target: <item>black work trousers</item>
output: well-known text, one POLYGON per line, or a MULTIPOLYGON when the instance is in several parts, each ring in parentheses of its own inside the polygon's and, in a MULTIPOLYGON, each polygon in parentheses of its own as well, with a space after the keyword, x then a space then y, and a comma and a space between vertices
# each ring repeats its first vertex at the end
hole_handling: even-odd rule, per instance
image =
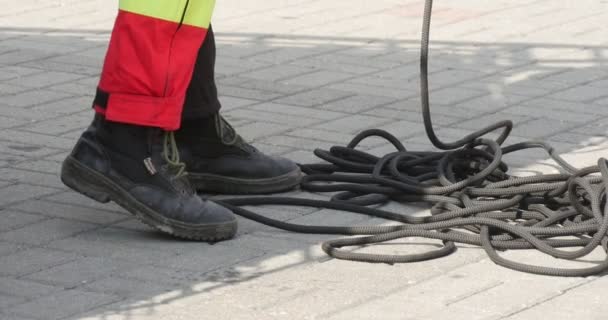
POLYGON ((213 29, 210 27, 205 40, 199 50, 192 78, 187 91, 184 106, 182 113, 182 121, 194 120, 202 118, 206 118, 216 113, 220 110, 221 106, 218 96, 215 80, 216 47, 213 29))

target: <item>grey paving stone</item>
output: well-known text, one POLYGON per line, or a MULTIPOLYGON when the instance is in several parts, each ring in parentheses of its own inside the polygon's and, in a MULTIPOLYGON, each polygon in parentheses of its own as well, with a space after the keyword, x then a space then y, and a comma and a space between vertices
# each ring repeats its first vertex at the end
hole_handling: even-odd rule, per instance
POLYGON ((60 83, 68 82, 82 77, 81 75, 70 73, 62 72, 51 71, 32 75, 25 75, 9 81, 10 84, 26 87, 35 88, 39 88, 48 86, 60 83))
POLYGON ((171 285, 185 285, 200 282, 201 279, 205 279, 202 272, 177 269, 174 268, 160 267, 148 265, 144 265, 137 268, 123 271, 119 276, 129 279, 139 281, 143 281, 154 284, 159 284, 164 286, 171 285))
POLYGON ((22 315, 39 319, 45 319, 52 320, 65 318, 69 316, 81 313, 102 305, 117 301, 118 297, 104 294, 75 290, 68 290, 60 293, 51 295, 11 308, 5 312, 9 314, 22 315))
MULTIPOLYGON (((417 111, 405 110, 403 105, 392 104, 392 105, 385 107, 381 107, 372 109, 363 113, 363 114, 382 117, 384 118, 405 120, 413 122, 414 121, 420 121, 423 117, 421 112, 417 111)), ((459 122, 464 119, 460 117, 461 113, 455 114, 452 111, 451 115, 438 114, 435 111, 432 115, 432 122, 438 125, 444 126, 452 124, 459 122)))
POLYGON ((361 215, 334 210, 328 209, 322 209, 322 210, 300 217, 293 219, 289 220, 290 223, 302 224, 309 225, 340 226, 353 225, 370 219, 369 216, 361 215))
POLYGON ((543 78, 543 80, 554 82, 563 83, 571 86, 583 83, 592 83, 596 80, 601 78, 605 76, 605 73, 595 68, 588 68, 584 69, 578 68, 572 68, 570 69, 565 69, 561 72, 547 77, 543 78))
MULTIPOLYGON (((71 252, 84 256, 91 257, 98 257, 106 259, 117 259, 123 261, 135 263, 141 265, 161 265, 166 261, 175 257, 179 253, 168 250, 162 250, 154 248, 143 248, 140 246, 134 246, 127 242, 123 242, 109 241, 104 238, 94 239, 87 236, 78 236, 54 241, 48 243, 48 247, 64 251, 71 252)), ((148 233, 152 233, 152 230, 147 230, 148 233)))
POLYGON ((239 126, 238 131, 240 135, 244 137, 250 141, 254 141, 257 139, 272 135, 275 135, 286 131, 290 129, 290 126, 280 125, 275 123, 271 123, 259 121, 254 122, 246 125, 239 126))
POLYGON ((544 118, 546 119, 538 119, 530 121, 518 126, 517 131, 517 135, 534 138, 549 137, 556 133, 577 127, 577 123, 562 121, 556 121, 544 118))
POLYGON ((179 270, 186 270, 203 273, 209 271, 225 266, 231 265, 258 257, 264 253, 262 248, 252 249, 254 248, 245 248, 232 243, 212 245, 200 244, 198 250, 189 251, 164 262, 161 266, 179 270))
POLYGON ((151 250, 152 254, 158 251, 166 251, 176 255, 193 251, 197 251, 207 247, 207 243, 193 242, 180 242, 176 243, 175 239, 147 228, 145 229, 131 230, 123 228, 107 227, 105 228, 100 228, 79 234, 78 238, 83 240, 94 241, 101 244, 116 245, 120 245, 131 248, 140 248, 144 250, 151 250))
MULTIPOLYGON (((51 72, 56 72, 67 73, 72 75, 81 77, 95 75, 99 74, 99 67, 88 66, 72 63, 63 63, 51 60, 52 59, 46 59, 42 60, 27 62, 23 64, 23 65, 40 69, 51 72)), ((61 79, 69 81, 70 77, 64 76, 61 79)), ((52 81, 51 84, 65 82, 63 81, 52 81)))
POLYGON ((600 99, 601 98, 607 98, 608 94, 606 91, 600 88, 583 85, 559 92, 552 95, 552 98, 564 100, 569 101, 582 101, 587 102, 600 99))
POLYGON ((76 142, 72 140, 44 134, 34 133, 17 130, 8 129, 0 131, 4 140, 15 142, 27 145, 40 146, 51 148, 67 150, 71 150, 71 149, 76 142))
POLYGON ((13 127, 27 123, 27 122, 23 120, 0 116, 0 129, 13 127))
POLYGON ((316 87, 323 86, 329 84, 343 81, 354 77, 354 75, 349 73, 340 72, 334 71, 321 70, 293 77, 283 80, 282 82, 290 84, 294 84, 299 86, 316 87))
POLYGON ((229 110, 237 108, 239 108, 257 103, 259 103, 259 101, 255 100, 245 99, 233 97, 225 96, 220 96, 219 98, 222 104, 222 110, 229 110))
POLYGON ((63 204, 39 200, 24 202, 12 207, 12 208, 27 212, 37 213, 44 216, 74 220, 91 223, 105 224, 109 224, 128 219, 130 216, 126 214, 122 214, 110 211, 89 208, 63 204))
POLYGON ((53 161, 45 160, 33 160, 29 161, 25 161, 17 163, 12 167, 21 169, 30 170, 52 174, 58 174, 60 171, 61 163, 53 161))
POLYGON ((465 88, 451 87, 431 92, 430 100, 431 99, 431 104, 452 105, 457 104, 483 96, 484 94, 483 92, 471 89, 465 88))
POLYGON ((313 139, 302 138, 296 137, 285 136, 272 136, 261 140, 261 142, 271 145, 275 145, 296 148, 306 150, 311 151, 317 148, 327 148, 332 147, 333 143, 326 142, 313 139))
POLYGON ((505 99, 512 97, 516 97, 532 98, 545 96, 556 90, 565 88, 568 86, 555 83, 551 83, 550 85, 535 85, 535 83, 517 83, 519 82, 511 83, 505 75, 500 74, 492 77, 486 77, 478 81, 474 80, 461 84, 464 87, 487 91, 491 96, 498 97, 505 99))
POLYGON ((59 151, 56 149, 52 149, 40 146, 41 145, 34 145, 5 140, 0 139, 0 150, 1 154, 0 157, 7 161, 11 164, 22 161, 26 159, 37 158, 57 153, 59 151))
POLYGON ((317 55, 321 53, 336 50, 336 47, 322 46, 317 47, 312 47, 307 50, 301 50, 300 48, 290 47, 286 47, 262 53, 252 55, 254 58, 254 60, 265 61, 276 63, 281 63, 290 62, 299 59, 305 58, 309 56, 317 55))
POLYGON ((349 82, 339 83, 329 85, 328 88, 352 93, 353 94, 361 94, 365 95, 378 96, 396 100, 401 99, 409 98, 417 95, 417 93, 411 89, 383 87, 384 86, 374 86, 366 84, 362 84, 349 82))
POLYGON ((254 145, 258 149, 264 153, 272 155, 281 155, 286 153, 292 150, 292 148, 280 146, 266 144, 256 141, 254 145))
POLYGON ((608 98, 602 98, 598 100, 595 100, 594 103, 601 106, 608 106, 608 98))
POLYGON ((107 277, 85 285, 84 288, 91 291, 123 297, 127 297, 131 299, 141 298, 148 299, 179 288, 178 286, 172 285, 154 283, 138 280, 116 277, 107 277))
POLYGON ((304 73, 309 73, 315 70, 313 69, 304 67, 300 67, 291 65, 276 65, 241 74, 238 76, 269 81, 275 81, 300 75, 304 73))
MULTIPOLYGON (((70 94, 74 96, 78 96, 86 94, 91 94, 91 102, 93 98, 93 91, 94 85, 92 86, 88 84, 83 83, 79 81, 75 81, 77 82, 72 82, 55 85, 45 88, 47 90, 53 91, 70 94)), ((41 105, 41 107, 43 106, 45 105, 41 105)))
POLYGON ((323 69, 354 74, 368 74, 380 70, 380 68, 389 67, 397 63, 392 62, 374 60, 372 61, 362 61, 359 57, 354 57, 344 54, 331 53, 324 55, 311 57, 294 61, 292 65, 304 66, 305 67, 323 69))
POLYGON ((487 68, 472 67, 472 69, 478 69, 476 70, 468 70, 461 65, 454 65, 453 63, 449 65, 449 69, 439 71, 433 73, 432 77, 432 81, 433 85, 441 86, 454 85, 458 85, 467 81, 480 79, 485 77, 488 73, 494 70, 487 68))
MULTIPOLYGON (((311 128, 294 129, 286 134, 291 137, 295 137, 307 139, 313 139, 319 141, 332 143, 338 145, 345 145, 352 140, 353 136, 351 134, 338 132, 327 130, 325 128, 321 129, 311 128)), ((364 141, 361 145, 370 145, 364 141)), ((312 155, 312 152, 306 152, 308 153, 312 155)))
POLYGON ((483 115, 479 117, 475 116, 469 117, 474 119, 460 121, 453 124, 452 126, 458 128, 463 128, 473 130, 478 130, 498 122, 506 120, 511 120, 516 127, 524 125, 529 121, 533 121, 533 117, 522 115, 518 115, 501 112, 494 113, 483 115))
POLYGON ((310 107, 322 105, 329 102, 338 100, 354 95, 349 92, 336 90, 326 89, 314 89, 309 91, 288 96, 283 98, 278 99, 274 102, 291 105, 306 106, 310 107))
POLYGON ((25 250, 7 256, 3 256, 0 260, 0 275, 10 277, 15 277, 25 275, 36 272, 74 260, 76 257, 74 254, 66 253, 60 251, 36 248, 25 250))
POLYGON ((0 256, 3 256, 12 254, 18 251, 26 249, 28 247, 24 245, 11 243, 5 242, 0 241, 0 256))
POLYGON ((86 257, 35 273, 26 276, 27 279, 55 286, 62 286, 66 288, 72 288, 95 281, 99 279, 119 273, 123 270, 137 267, 136 263, 122 261, 105 257, 86 257))
POLYGON ((58 174, 49 174, 38 172, 23 170, 12 168, 5 168, 0 170, 0 179, 11 182, 16 183, 35 185, 57 188, 63 188, 63 184, 60 180, 58 174))
POLYGON ((0 314, 1 315, 5 318, 2 319, 11 320, 38 320, 28 317, 20 316, 12 314, 11 315, 5 314, 0 314))
POLYGON ((368 111, 373 112, 378 106, 385 105, 391 103, 396 100, 392 98, 378 96, 360 95, 356 95, 347 98, 334 101, 322 105, 321 108, 328 110, 347 113, 357 113, 363 111, 368 111))
POLYGON ((3 45, 11 46, 29 51, 41 51, 41 52, 57 54, 58 53, 65 53, 76 50, 75 46, 79 44, 73 42, 69 44, 62 44, 57 41, 40 41, 40 36, 32 35, 27 36, 3 41, 3 45))
POLYGON ((273 99, 280 97, 282 94, 270 91, 264 91, 252 89, 240 88, 242 87, 223 86, 221 90, 221 94, 225 96, 235 97, 245 99, 257 100, 262 101, 273 99))
POLYGON ((529 117, 545 118, 552 119, 558 121, 578 122, 582 123, 586 123, 591 122, 597 119, 597 115, 586 113, 581 113, 574 110, 568 111, 564 110, 554 109, 550 107, 546 108, 540 107, 534 107, 515 106, 504 109, 504 112, 529 117))
MULTIPOLYGON (((499 93, 497 94, 486 94, 472 99, 457 103, 444 105, 447 109, 448 107, 457 108, 463 108, 466 110, 470 110, 471 113, 488 112, 502 110, 510 106, 519 105, 528 101, 532 98, 526 96, 506 94, 499 93)), ((436 101, 437 105, 434 105, 434 109, 441 108, 443 103, 440 101, 436 101)))
POLYGON ((66 98, 72 96, 67 93, 56 92, 58 91, 40 90, 36 89, 8 96, 3 97, 2 102, 7 105, 17 107, 27 107, 39 105, 45 103, 52 102, 66 98))
POLYGON ((60 134, 60 137, 64 138, 71 139, 74 141, 77 141, 81 136, 84 130, 83 129, 85 128, 79 128, 69 131, 65 132, 60 134))
POLYGON ((313 128, 326 130, 331 131, 335 131, 345 133, 353 133, 358 132, 364 129, 369 129, 377 127, 382 124, 390 122, 390 120, 382 118, 362 115, 351 115, 338 119, 323 123, 313 127, 313 128))
POLYGON ((274 123, 282 125, 301 126, 306 126, 315 123, 321 122, 322 120, 311 118, 304 118, 300 116, 285 114, 279 114, 271 112, 255 111, 244 109, 237 109, 224 113, 228 116, 236 118, 246 119, 260 121, 265 121, 274 123))
POLYGON ((28 225, 22 228, 6 232, 0 234, 0 239, 11 242, 38 245, 44 244, 54 240, 66 238, 84 231, 96 228, 99 226, 94 224, 62 219, 48 219, 37 223, 28 225))
MULTIPOLYGON (((96 209, 112 211, 112 212, 125 213, 126 211, 114 203, 106 203, 106 204, 98 202, 92 199, 71 190, 70 191, 62 192, 43 198, 46 200, 57 202, 69 205, 74 205, 80 207, 87 207, 96 209)), ((60 158, 65 158, 65 155, 60 158)))
POLYGON ((26 88, 8 84, 6 83, 0 83, 0 96, 7 96, 12 95, 23 92, 29 90, 29 88, 26 88))
POLYGON ((513 320, 521 320, 545 317, 547 314, 551 314, 553 318, 557 320, 574 319, 591 319, 598 320, 602 319, 607 310, 606 306, 599 297, 597 292, 601 292, 602 288, 606 283, 606 278, 600 278, 591 281, 583 285, 558 294, 553 298, 541 304, 533 305, 509 316, 504 319, 513 320))
POLYGON ((258 91, 275 93, 281 96, 306 91, 308 87, 297 85, 286 82, 276 82, 267 80, 257 79, 252 79, 238 76, 240 77, 232 77, 224 79, 219 83, 221 87, 225 86, 236 87, 246 89, 256 90, 258 91))
POLYGON ((74 115, 67 115, 52 119, 41 121, 28 125, 20 127, 20 130, 27 131, 49 135, 57 135, 78 129, 82 130, 85 127, 90 123, 92 118, 91 114, 84 115, 76 114, 74 115))
POLYGON ((43 296, 62 290, 62 288, 53 286, 45 285, 39 283, 26 280, 22 279, 17 279, 5 277, 0 277, 0 294, 4 294, 28 299, 31 299, 43 296))
POLYGON ((69 54, 56 56, 47 60, 51 61, 66 64, 72 64, 86 66, 97 67, 98 73, 103 64, 103 58, 96 54, 92 56, 86 54, 86 50, 81 54, 69 54))
POLYGON ((38 198, 49 194, 58 192, 58 189, 51 188, 45 187, 28 185, 24 184, 14 184, 0 189, 0 206, 4 206, 16 202, 34 198, 38 198))
POLYGON ((14 50, 4 53, 0 54, 0 64, 5 64, 12 65, 25 62, 37 60, 50 57, 53 54, 38 51, 30 50, 14 50))
POLYGON ((307 117, 315 119, 328 120, 335 119, 346 115, 343 113, 328 111, 317 109, 312 110, 309 108, 282 104, 272 103, 263 103, 248 107, 247 109, 252 110, 266 112, 271 112, 281 114, 291 115, 298 116, 307 117))
MULTIPOLYGON (((414 122, 412 121, 402 120, 400 121, 393 122, 386 124, 382 124, 380 127, 385 130, 392 134, 398 138, 402 138, 409 137, 424 131, 424 127, 419 123, 414 122)), ((385 141, 382 142, 386 143, 385 141)))
POLYGON ((10 80, 13 79, 38 73, 42 73, 44 71, 34 68, 30 68, 22 66, 2 66, 0 69, 0 81, 10 80))
POLYGON ((16 305, 22 303, 26 301, 24 298, 8 295, 7 295, 0 293, 0 312, 14 305, 16 305))
MULTIPOLYGON (((28 121, 29 122, 33 122, 38 120, 45 119, 55 114, 50 112, 42 113, 37 112, 33 112, 29 109, 22 107, 9 106, 4 104, 0 102, 0 115, 6 117, 11 118, 28 121)), ((0 84, 0 89, 2 86, 0 84)), ((17 92, 11 93, 13 94, 17 92)))
POLYGON ((605 143, 607 139, 606 136, 596 135, 591 134, 587 135, 573 132, 564 132, 555 135, 551 137, 550 141, 555 141, 566 142, 576 144, 583 146, 597 145, 601 145, 605 143))
MULTIPOLYGON (((29 109, 32 112, 37 112, 45 114, 71 114, 88 110, 91 112, 88 115, 92 119, 93 112, 91 110, 91 106, 93 97, 89 96, 78 96, 76 97, 72 97, 49 103, 42 104, 29 109)), ((80 126, 84 127, 89 124, 87 122, 82 122, 80 126)), ((86 117, 87 115, 83 113, 79 113, 79 116, 86 117)), ((84 94, 87 92, 83 92, 80 94, 84 94)), ((79 121, 82 119, 77 119, 75 120, 79 121)))
POLYGON ((0 210, 0 233, 20 228, 26 226, 26 225, 35 223, 45 219, 47 219, 43 216, 10 210, 4 209, 6 210, 0 210))

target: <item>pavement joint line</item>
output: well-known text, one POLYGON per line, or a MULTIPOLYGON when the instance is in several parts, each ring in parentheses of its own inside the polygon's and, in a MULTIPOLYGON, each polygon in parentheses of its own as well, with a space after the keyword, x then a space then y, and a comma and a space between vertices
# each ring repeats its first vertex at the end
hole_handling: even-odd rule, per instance
MULTIPOLYGON (((94 209, 98 211, 103 211, 110 214, 120 214, 125 215, 123 219, 118 220, 108 223, 104 222, 82 221, 84 220, 68 217, 48 215, 42 213, 33 211, 29 211, 18 208, 14 206, 5 208, 0 210, 0 216, 2 211, 3 210, 8 210, 27 214, 34 215, 45 218, 45 219, 34 222, 37 223, 43 222, 48 220, 57 219, 65 220, 75 222, 84 222, 95 225, 98 225, 104 228, 111 227, 116 224, 121 224, 134 218, 126 212, 112 211, 99 208, 95 208, 87 207, 80 205, 72 205, 70 206, 79 207, 85 209, 94 209)), ((4 231, 3 232, 15 231, 26 227, 30 225, 18 227, 4 231)), ((53 203, 57 204, 66 205, 65 203, 61 203, 44 200, 44 201, 53 203)), ((97 230, 97 229, 86 230, 85 232, 97 230)), ((41 198, 36 200, 42 200, 41 198)))
MULTIPOLYGON (((108 228, 108 225, 98 224, 91 222, 86 222, 93 226, 92 228, 84 229, 78 232, 70 234, 69 236, 61 237, 51 240, 54 241, 63 240, 72 238, 77 237, 82 234, 99 230, 106 228, 108 228)), ((3 239, 2 241, 18 245, 28 245, 27 243, 23 243, 14 241, 7 239, 3 239)), ((43 220, 45 221, 54 220, 58 220, 75 221, 68 219, 55 217, 49 219, 43 220)), ((59 251, 63 251, 61 250, 48 248, 43 246, 38 246, 47 250, 59 251)), ((43 221, 39 221, 33 224, 28 225, 18 229, 17 230, 31 226, 43 221)), ((26 276, 31 275, 32 273, 28 273, 26 276)), ((75 261, 74 259, 69 262, 75 261)), ((40 270, 33 273, 42 271, 40 270)), ((82 222, 81 220, 76 222, 82 222)), ((81 256, 81 258, 87 256, 81 256)), ((29 246, 34 246, 33 244, 29 246)), ((18 277, 22 278, 23 276, 18 277)), ((74 253, 76 252, 71 252, 74 253)), ((52 266, 55 267, 57 266, 52 266)))
MULTIPOLYGON (((88 113, 92 114, 93 108, 84 107, 82 110, 69 113, 57 113, 49 112, 52 116, 43 119, 30 121, 29 123, 21 124, 1 129, 0 131, 9 129, 14 130, 19 130, 19 128, 24 127, 31 126, 31 125, 46 121, 58 120, 67 116, 73 116, 81 114, 88 113)), ((58 100, 45 102, 38 105, 32 105, 23 109, 31 109, 42 106, 46 104, 50 104, 57 103, 62 101, 67 100, 78 98, 88 98, 92 101, 94 97, 91 95, 84 95, 80 96, 76 95, 77 96, 70 96, 62 98, 58 100)), ((39 132, 31 132, 38 134, 44 134, 39 132)), ((47 134, 45 135, 56 136, 52 134, 47 134)), ((70 130, 76 130, 75 128, 70 130)), ((31 91, 36 91, 35 89, 31 91)))
MULTIPOLYGON (((381 300, 404 289, 411 288, 428 282, 435 279, 443 276, 448 273, 456 271, 469 265, 479 263, 489 259, 485 256, 480 256, 478 258, 462 262, 452 268, 448 270, 442 270, 437 273, 427 277, 424 277, 418 281, 411 283, 407 283, 401 286, 394 288, 387 292, 383 292, 382 296, 378 295, 372 297, 368 297, 365 301, 357 301, 350 304, 360 306, 377 300, 381 300)), ((337 314, 341 311, 332 311, 334 312, 329 312, 319 315, 323 318, 328 318, 337 314)))
MULTIPOLYGON (((47 186, 44 186, 44 188, 54 189, 58 191, 54 192, 51 192, 51 193, 40 196, 33 197, 28 199, 15 201, 11 202, 3 203, 0 204, 0 210, 4 210, 19 204, 33 200, 36 200, 41 199, 44 197, 57 195, 67 191, 65 190, 67 189, 60 189, 47 186)), ((2 187, 1 186, 0 191, 6 189, 11 186, 13 186, 13 185, 9 185, 9 186, 2 187)), ((21 183, 16 183, 15 185, 25 185, 27 186, 29 184, 21 183)))
MULTIPOLYGON (((65 148, 65 149, 55 147, 51 147, 44 144, 35 144, 19 142, 19 141, 10 140, 0 137, 0 142, 5 142, 18 144, 20 143, 25 145, 30 146, 42 147, 50 150, 57 151, 59 151, 53 155, 62 154, 63 154, 68 151, 71 151, 71 147, 70 149, 65 148)), ((5 153, 7 154, 16 156, 20 156, 20 154, 13 153, 9 152, 5 153)), ((0 134, 5 133, 6 133, 6 130, 0 130, 0 134)), ((20 131, 24 133, 33 133, 31 132, 26 132, 19 130, 14 130, 19 132, 20 131)), ((66 139, 66 138, 61 137, 57 136, 53 136, 51 137, 66 139)), ((39 135, 44 135, 46 134, 44 134, 36 133, 39 135)), ((50 155, 45 155, 45 157, 52 156, 50 155)), ((47 136, 52 136, 50 135, 46 135, 47 136)), ((28 159, 32 159, 34 158, 30 158, 28 159)))
POLYGON ((539 300, 532 304, 524 307, 519 310, 513 312, 496 319, 497 320, 506 320, 511 317, 527 310, 532 309, 538 306, 555 299, 556 298, 564 295, 571 291, 595 281, 596 281, 600 278, 598 277, 591 279, 581 279, 579 283, 574 283, 571 287, 561 290, 555 294, 551 296, 544 299, 539 300))
POLYGON ((502 281, 497 281, 489 284, 479 289, 472 292, 470 292, 465 295, 457 297, 451 300, 448 300, 445 305, 448 306, 458 303, 479 294, 483 294, 484 293, 500 286, 504 284, 504 282, 502 281))
MULTIPOLYGON (((58 151, 56 153, 52 153, 48 155, 33 157, 24 157, 25 159, 15 162, 12 164, 7 165, 7 167, 11 167, 17 165, 27 162, 34 161, 47 160, 47 158, 61 155, 65 155, 67 150, 59 149, 54 149, 58 151)), ((15 141, 11 141, 3 140, 0 137, 0 141, 10 142, 14 142, 15 141)), ((13 155, 18 156, 20 155, 15 154, 11 154, 13 155)), ((34 145, 37 146, 44 146, 42 145, 34 145)), ((58 166, 60 166, 60 164, 58 161, 58 166)), ((0 130, 1 134, 2 130, 0 130)), ((52 149, 54 148, 50 148, 48 149, 52 149)))
MULTIPOLYGON (((11 180, 6 180, 0 179, 0 181, 12 183, 10 185, 0 188, 0 189, 4 189, 10 186, 19 185, 21 185, 33 187, 41 187, 51 189, 55 189, 59 191, 66 191, 69 189, 66 187, 52 186, 44 184, 39 184, 28 182, 24 182, 17 179, 11 180)), ((36 198, 31 198, 27 200, 31 200, 36 198)), ((21 170, 23 169, 19 169, 17 170, 21 170)), ((48 173, 45 174, 49 175, 48 173)))
MULTIPOLYGON (((104 307, 118 302, 123 299, 116 295, 107 295, 110 296, 115 296, 110 301, 96 306, 90 309, 82 311, 82 310, 77 311, 64 317, 56 318, 59 320, 68 319, 79 314, 85 313, 89 311, 104 307)), ((94 291, 78 289, 79 288, 64 288, 63 292, 76 291, 81 292, 96 293, 100 293, 94 291)), ((38 298, 31 299, 25 302, 12 306, 11 308, 17 307, 37 300, 43 299, 45 297, 36 297, 38 298)), ((25 314, 17 313, 16 316, 26 316, 25 314)), ((47 320, 42 318, 33 318, 36 320, 47 320)), ((28 315, 27 316, 28 319, 32 318, 32 316, 28 315)), ((0 309, 0 315, 4 313, 0 309)), ((6 315, 11 316, 10 313, 6 315)))
POLYGON ((56 194, 46 195, 38 200, 43 200, 49 202, 62 205, 70 205, 75 207, 79 207, 85 209, 93 209, 103 211, 105 211, 109 213, 120 214, 127 214, 127 212, 125 211, 117 211, 106 209, 90 206, 85 205, 87 204, 75 203, 72 202, 68 203, 62 202, 47 198, 55 196, 64 192, 68 192, 73 193, 75 192, 70 189, 68 189, 56 194))

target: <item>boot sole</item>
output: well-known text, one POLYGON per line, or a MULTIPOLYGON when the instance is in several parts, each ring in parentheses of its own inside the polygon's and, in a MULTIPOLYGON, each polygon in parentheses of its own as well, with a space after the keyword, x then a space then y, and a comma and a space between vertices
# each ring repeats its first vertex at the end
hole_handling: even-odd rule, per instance
POLYGON ((201 191, 225 194, 263 194, 276 193, 290 190, 297 186, 301 181, 302 173, 299 168, 284 175, 275 177, 262 179, 242 179, 218 175, 197 173, 188 172, 188 177, 191 183, 197 191, 201 191))
POLYGON ((207 224, 188 224, 164 217, 160 214, 136 199, 128 193, 129 192, 110 179, 94 170, 89 168, 70 155, 62 164, 61 179, 64 184, 74 190, 92 199, 102 203, 106 203, 113 201, 133 215, 142 222, 164 233, 183 239, 200 241, 213 242, 230 239, 236 234, 237 228, 237 224, 236 220, 227 223, 207 224))

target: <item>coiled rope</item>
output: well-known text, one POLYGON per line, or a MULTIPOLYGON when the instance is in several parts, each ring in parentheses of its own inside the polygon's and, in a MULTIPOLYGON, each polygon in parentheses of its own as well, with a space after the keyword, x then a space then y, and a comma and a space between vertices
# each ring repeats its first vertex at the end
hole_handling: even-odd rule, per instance
POLYGON ((480 246, 496 264, 518 271, 551 276, 587 276, 599 274, 608 270, 608 254, 602 262, 579 268, 562 268, 532 265, 509 260, 499 255, 498 251, 511 250, 534 249, 558 259, 576 260, 586 256, 601 246, 608 253, 608 222, 606 194, 608 183, 608 161, 600 158, 597 166, 578 169, 564 161, 547 143, 534 141, 503 146, 513 127, 512 121, 502 121, 472 133, 455 142, 442 142, 433 129, 429 101, 428 70, 429 44, 433 0, 426 0, 422 36, 420 65, 422 109, 426 133, 433 145, 443 151, 435 152, 408 151, 399 140, 387 132, 379 129, 363 131, 346 146, 334 146, 327 151, 318 149, 313 152, 327 163, 300 165, 305 174, 301 183, 301 189, 306 191, 335 193, 329 201, 282 197, 252 197, 223 199, 219 202, 245 218, 284 230, 301 233, 358 236, 324 242, 321 247, 331 257, 347 260, 388 264, 417 262, 444 257, 457 251, 456 243, 480 246), (259 205, 287 205, 334 209, 396 221, 401 224, 386 226, 325 226, 299 225, 272 219, 241 207, 259 205), (508 166, 502 161, 503 155, 531 148, 542 148, 559 166, 563 173, 523 177, 515 177, 508 174, 508 166), (353 252, 341 248, 381 243, 408 237, 442 240, 443 245, 440 249, 418 254, 394 255, 353 252), (391 201, 406 203, 427 203, 431 205, 430 215, 422 217, 413 216, 377 209, 373 207, 391 201), (395 152, 379 157, 357 150, 358 144, 370 137, 381 137, 395 147, 395 152), (487 134, 501 130, 497 139, 484 138, 487 134))

